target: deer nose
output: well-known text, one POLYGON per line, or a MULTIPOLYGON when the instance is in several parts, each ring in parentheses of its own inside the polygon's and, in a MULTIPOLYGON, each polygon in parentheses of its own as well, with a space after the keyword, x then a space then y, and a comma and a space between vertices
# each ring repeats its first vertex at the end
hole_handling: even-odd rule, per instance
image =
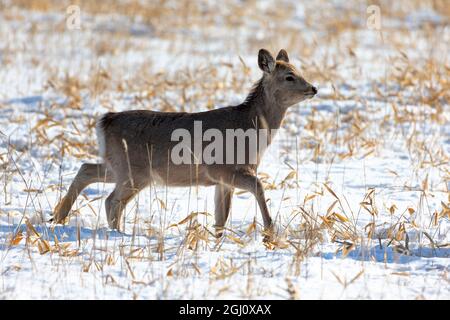
POLYGON ((314 86, 312 86, 312 90, 314 94, 318 94, 316 93, 318 92, 316 87, 314 86))

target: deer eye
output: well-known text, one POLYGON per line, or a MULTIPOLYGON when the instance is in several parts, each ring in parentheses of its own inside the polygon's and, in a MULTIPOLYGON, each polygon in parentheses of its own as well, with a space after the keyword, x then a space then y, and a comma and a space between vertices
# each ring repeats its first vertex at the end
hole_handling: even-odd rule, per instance
POLYGON ((287 81, 294 81, 295 80, 293 76, 288 76, 284 79, 287 81))

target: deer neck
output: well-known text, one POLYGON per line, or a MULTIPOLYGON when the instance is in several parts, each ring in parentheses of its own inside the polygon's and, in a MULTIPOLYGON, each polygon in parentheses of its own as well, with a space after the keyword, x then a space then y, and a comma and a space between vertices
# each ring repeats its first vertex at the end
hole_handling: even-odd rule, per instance
POLYGON ((258 106, 256 111, 257 113, 259 125, 257 126, 260 128, 268 129, 272 130, 276 130, 280 128, 284 119, 287 109, 283 108, 277 104, 273 101, 270 101, 266 96, 266 100, 258 106))
POLYGON ((252 121, 256 121, 255 126, 261 129, 276 130, 280 128, 287 111, 287 108, 279 104, 275 99, 273 94, 269 92, 265 85, 263 77, 256 83, 244 103, 250 107, 253 112, 252 121))

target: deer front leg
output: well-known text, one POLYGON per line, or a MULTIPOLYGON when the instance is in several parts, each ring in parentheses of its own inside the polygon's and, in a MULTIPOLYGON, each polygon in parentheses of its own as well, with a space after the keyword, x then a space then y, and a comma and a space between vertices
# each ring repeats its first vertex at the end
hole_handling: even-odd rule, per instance
POLYGON ((234 189, 230 187, 223 184, 218 184, 215 188, 215 222, 216 236, 220 238, 223 234, 223 230, 227 220, 230 212, 233 193, 234 189))
POLYGON ((248 173, 237 173, 234 178, 234 186, 241 189, 251 192, 255 196, 262 215, 265 236, 263 241, 268 241, 273 231, 273 224, 267 205, 263 186, 260 180, 255 176, 248 173))
POLYGON ((238 188, 247 191, 251 193, 255 196, 262 215, 264 227, 264 231, 265 235, 264 241, 268 241, 273 233, 273 223, 271 218, 269 212, 266 202, 263 186, 260 180, 252 172, 245 170, 241 171, 236 171, 229 175, 222 175, 218 181, 224 183, 233 188, 238 188))

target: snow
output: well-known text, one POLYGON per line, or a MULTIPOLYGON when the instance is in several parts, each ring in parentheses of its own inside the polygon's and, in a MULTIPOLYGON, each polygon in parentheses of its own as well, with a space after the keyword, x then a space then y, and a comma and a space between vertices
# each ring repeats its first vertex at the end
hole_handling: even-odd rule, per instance
POLYGON ((189 9, 176 2, 166 4, 169 15, 129 17, 119 12, 109 15, 83 11, 81 30, 66 30, 64 12, 31 10, 0 1, 0 104, 0 299, 418 299, 449 299, 450 226, 449 195, 450 114, 448 84, 449 18, 434 8, 409 6, 406 14, 397 16, 392 8, 382 7, 386 29, 381 32, 365 29, 365 8, 336 1, 300 4, 296 1, 284 1, 275 16, 271 1, 262 1, 249 8, 239 1, 228 0, 230 8, 221 12, 213 2, 189 9), (212 188, 177 188, 153 187, 145 189, 126 209, 126 228, 123 233, 107 229, 104 201, 113 186, 93 183, 79 196, 67 225, 56 225, 47 221, 82 163, 99 161, 94 119, 109 110, 143 109, 193 111, 239 103, 260 75, 255 58, 260 47, 269 47, 273 52, 285 46, 292 60, 319 89, 319 96, 293 107, 258 170, 265 183, 270 212, 283 236, 269 248, 262 243, 260 213, 251 194, 236 192, 226 236, 218 241, 209 234, 214 225, 214 197, 212 188), (333 28, 333 7, 344 17, 352 14, 353 27, 333 28), (182 221, 193 212, 199 212, 191 221, 182 221), (208 12, 211 18, 204 19, 200 12, 208 12))

